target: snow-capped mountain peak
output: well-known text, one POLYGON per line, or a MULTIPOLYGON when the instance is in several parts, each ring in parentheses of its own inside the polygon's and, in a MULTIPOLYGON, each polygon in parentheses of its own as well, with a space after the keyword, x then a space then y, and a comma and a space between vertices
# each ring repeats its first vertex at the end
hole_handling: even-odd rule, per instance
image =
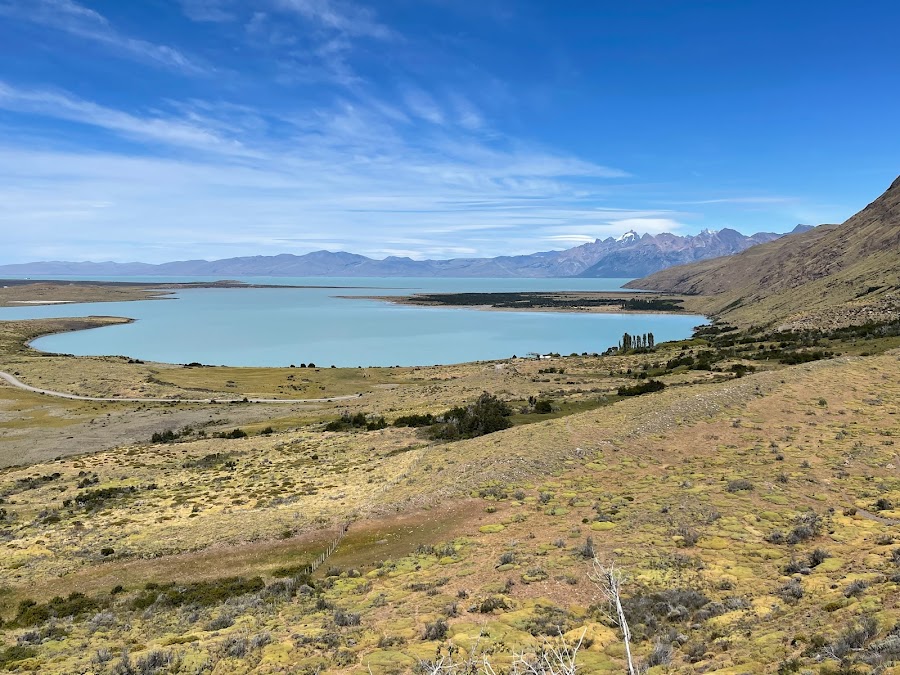
POLYGON ((625 242, 629 243, 635 241, 640 237, 634 230, 630 230, 625 233, 616 239, 617 242, 625 242))

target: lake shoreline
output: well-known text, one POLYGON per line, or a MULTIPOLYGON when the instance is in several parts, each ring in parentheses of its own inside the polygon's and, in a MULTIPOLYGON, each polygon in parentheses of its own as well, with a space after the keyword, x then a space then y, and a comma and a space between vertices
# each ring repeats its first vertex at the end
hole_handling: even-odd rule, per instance
POLYGON ((13 307, 102 302, 119 302, 174 299, 170 297, 180 291, 200 289, 248 289, 257 288, 280 289, 319 289, 332 290, 387 289, 370 286, 263 284, 234 280, 171 282, 86 280, 32 279, 0 279, 0 307, 13 307))
MULTIPOLYGON (((658 341, 689 338, 694 327, 706 320, 689 312, 621 311, 621 298, 644 294, 617 294, 621 280, 590 282, 589 291, 618 300, 603 308, 577 309, 558 307, 500 309, 469 304, 462 307, 402 307, 386 303, 383 298, 419 292, 522 290, 540 289, 543 297, 557 288, 571 294, 572 285, 562 280, 465 282, 406 280, 402 291, 335 291, 324 288, 299 288, 307 279, 296 279, 297 286, 286 288, 250 287, 249 283, 230 289, 180 287, 176 302, 70 303, 54 305, 20 305, 0 309, 0 320, 44 319, 108 315, 131 318, 130 324, 102 331, 33 336, 28 345, 37 352, 86 356, 126 355, 134 359, 171 364, 200 363, 238 367, 283 367, 313 362, 324 366, 353 367, 417 366, 499 360, 528 353, 599 353, 616 344, 623 334, 653 333, 658 341)), ((389 285, 375 278, 359 284, 369 288, 389 285)), ((42 299, 67 299, 47 293, 42 299)))

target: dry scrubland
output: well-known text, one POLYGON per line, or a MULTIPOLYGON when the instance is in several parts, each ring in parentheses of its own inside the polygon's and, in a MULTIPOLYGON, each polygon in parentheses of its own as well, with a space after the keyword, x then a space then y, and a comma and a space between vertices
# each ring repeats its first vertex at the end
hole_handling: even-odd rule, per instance
POLYGON ((144 286, 115 283, 104 285, 78 283, 42 282, 0 280, 0 307, 9 306, 21 306, 25 304, 42 304, 58 302, 74 303, 93 302, 109 302, 143 300, 164 296, 165 292, 152 290, 144 286))
POLYGON ((709 350, 704 339, 663 345, 654 353, 418 368, 360 369, 238 369, 129 363, 127 359, 39 356, 21 345, 24 338, 73 326, 65 322, 0 323, 0 368, 35 386, 90 395, 320 397, 359 392, 356 400, 292 406, 93 403, 61 400, 0 386, 0 548, 0 669, 46 673, 406 673, 452 646, 485 652, 501 668, 518 649, 585 636, 578 659, 584 673, 623 672, 624 647, 587 575, 591 555, 619 564, 630 575, 624 593, 637 659, 654 672, 870 672, 900 655, 900 554, 897 437, 900 433, 900 359, 898 337, 833 339, 820 345, 843 355, 794 366, 749 356, 776 345, 761 339, 742 354, 713 362, 720 371, 654 366, 709 350), (530 395, 552 403, 552 413, 516 412, 511 429, 468 440, 438 442, 411 428, 324 431, 324 424, 344 411, 386 416, 437 413, 472 400, 487 390, 522 409, 530 395), (643 371, 667 384, 665 390, 624 399, 615 393, 643 371), (332 556, 310 578, 304 571, 348 523, 351 527, 332 556), (150 434, 193 428, 171 443, 150 443, 150 434), (758 370, 736 378, 732 365, 740 363, 758 370), (247 436, 216 438, 237 428, 247 436))

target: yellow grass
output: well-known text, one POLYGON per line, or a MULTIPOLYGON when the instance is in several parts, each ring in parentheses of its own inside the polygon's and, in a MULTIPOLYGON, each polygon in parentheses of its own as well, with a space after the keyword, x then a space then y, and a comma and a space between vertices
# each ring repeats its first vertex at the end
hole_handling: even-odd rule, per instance
MULTIPOLYGON (((677 345, 660 354, 424 368, 306 372, 328 387, 371 385, 361 401, 270 413, 274 434, 261 434, 265 418, 242 425, 252 435, 243 439, 200 438, 195 431, 174 444, 133 443, 0 471, 6 516, 0 568, 0 613, 8 622, 25 597, 39 601, 80 590, 101 603, 108 616, 57 622, 65 628, 19 667, 47 673, 90 672, 96 649, 110 649, 113 665, 127 646, 135 660, 155 649, 177 652, 187 673, 209 660, 217 673, 275 672, 408 673, 417 658, 432 658, 443 641, 423 639, 427 625, 442 618, 448 623, 446 641, 487 650, 496 664, 509 663, 512 650, 540 643, 540 629, 591 638, 579 658, 585 672, 623 672, 620 634, 594 606, 599 597, 580 551, 591 536, 598 556, 627 570, 626 596, 690 588, 722 607, 708 616, 666 620, 655 630, 634 619, 635 653, 643 661, 669 627, 687 639, 674 645, 672 669, 685 672, 775 672, 781 663, 799 658, 799 667, 829 672, 825 646, 863 616, 872 616, 884 636, 900 618, 900 577, 893 556, 900 501, 895 440, 900 433, 900 355, 850 356, 787 368, 772 365, 740 379, 690 370, 666 376, 669 387, 662 392, 614 402, 608 392, 629 380, 621 372, 678 353, 677 345), (411 411, 436 412, 473 398, 486 389, 515 401, 545 394, 560 402, 558 412, 481 438, 441 444, 429 441, 412 429, 326 433, 315 423, 348 408, 391 416, 411 411), (238 575, 272 581, 275 568, 302 564, 318 555, 348 518, 351 530, 316 576, 316 591, 287 601, 261 593, 209 607, 131 606, 147 581, 187 583, 238 575), (782 592, 791 560, 805 561, 817 547, 831 556, 797 578, 804 594, 794 602, 782 592), (774 531, 790 534, 799 516, 815 511, 823 526, 810 538, 790 545, 773 538, 774 531), (93 511, 63 502, 96 489, 131 486, 136 490, 111 497, 93 511), (230 640, 269 633, 269 642, 229 656, 230 640), (337 625, 336 610, 360 614, 359 625, 337 625), (478 607, 488 598, 502 598, 504 608, 482 613, 478 607), (234 625, 214 629, 208 622, 232 614, 234 625), (856 596, 846 592, 856 580, 868 583, 856 596), (552 364, 566 373, 538 373, 552 364)), ((239 392, 270 391, 304 369, 178 369, 139 363, 134 369, 111 370, 122 387, 146 368, 157 368, 163 387, 215 387, 226 374, 239 392)), ((30 436, 55 414, 37 397, 3 388, 2 430, 30 436)), ((50 380, 63 377, 55 359, 18 355, 23 372, 50 380)), ((12 627, 0 633, 5 645, 15 644, 31 627, 12 627)), ((857 353, 891 346, 871 341, 841 349, 857 353)), ((133 405, 134 413, 161 416, 165 409, 133 405)), ((85 408, 65 408, 78 425, 85 408)), ((75 360, 98 370, 104 360, 75 360)))

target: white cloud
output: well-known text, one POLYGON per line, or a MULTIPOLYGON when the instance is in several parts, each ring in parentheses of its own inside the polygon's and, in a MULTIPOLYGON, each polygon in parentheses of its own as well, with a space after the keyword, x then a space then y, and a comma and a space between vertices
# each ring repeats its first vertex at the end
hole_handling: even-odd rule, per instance
MULTIPOLYGON (((3 253, 33 260, 48 240, 65 241, 66 258, 110 257, 110 242, 119 242, 119 259, 167 260, 200 257, 225 257, 250 253, 304 252, 321 248, 341 249, 375 255, 419 252, 418 256, 496 255, 509 252, 512 239, 522 238, 521 248, 537 250, 545 228, 592 218, 592 208, 575 203, 537 202, 509 191, 502 180, 485 180, 469 187, 444 181, 440 172, 428 172, 429 155, 401 145, 383 147, 381 158, 356 162, 339 148, 324 145, 303 156, 271 153, 249 163, 224 155, 190 159, 131 157, 108 153, 47 151, 0 146, 0 204, 0 230, 11 233, 3 253)), ((458 171, 477 171, 473 166, 458 171)))
POLYGON ((678 202, 678 204, 695 205, 734 204, 762 205, 783 204, 798 201, 794 198, 788 197, 771 197, 748 196, 744 197, 730 197, 678 202))
MULTIPOLYGON (((473 102, 460 91, 436 86, 437 93, 409 84, 394 101, 369 85, 357 83, 335 98, 279 109, 213 100, 163 100, 122 110, 57 89, 0 82, 0 108, 17 114, 85 125, 89 130, 61 144, 56 136, 15 141, 15 134, 4 134, 5 146, 0 147, 0 229, 15 233, 2 254, 31 260, 56 240, 71 258, 141 258, 153 262, 189 257, 223 257, 253 253, 303 252, 326 247, 373 255, 466 256, 507 254, 512 247, 533 251, 547 243, 584 242, 562 236, 596 234, 614 218, 665 217, 665 213, 625 209, 597 210, 597 195, 607 189, 609 180, 627 173, 493 132, 473 102), (136 143, 116 152, 108 151, 111 135, 136 143)), ((293 9, 329 31, 312 46, 316 53, 293 57, 322 72, 337 68, 353 46, 350 38, 382 36, 373 13, 345 4, 285 0, 293 9)), ((277 28, 269 16, 259 16, 259 40, 277 28)), ((94 23, 106 21, 78 5, 94 23)), ((297 51, 281 41, 275 49, 297 51)))
POLYGON ((417 117, 433 124, 440 125, 444 123, 445 119, 444 113, 433 98, 426 92, 416 87, 410 86, 406 86, 403 92, 403 98, 407 107, 412 114, 417 117))
POLYGON ((563 234, 561 235, 551 235, 544 237, 544 241, 548 241, 573 246, 585 243, 592 243, 597 238, 586 235, 574 234, 563 234))
POLYGON ((108 130, 134 139, 165 143, 169 145, 209 151, 248 154, 237 141, 225 139, 209 129, 180 120, 157 117, 140 117, 78 98, 62 92, 18 88, 0 81, 0 108, 18 112, 49 117, 76 122, 108 130))
POLYGON ((277 0, 277 6, 284 10, 293 12, 323 28, 355 37, 367 37, 382 40, 394 39, 397 35, 389 28, 378 21, 374 11, 351 2, 336 0, 277 0))
POLYGON ((232 11, 232 4, 230 0, 180 0, 183 12, 189 18, 195 21, 202 22, 219 23, 233 20, 235 17, 232 11))
POLYGON ((450 99, 455 110, 457 123, 463 127, 470 130, 478 130, 484 127, 485 122, 482 114, 468 99, 458 92, 455 92, 450 95, 450 99))
POLYGON ((76 37, 102 45, 121 56, 138 60, 190 74, 205 73, 208 69, 195 62, 176 48, 153 43, 125 35, 115 29, 105 17, 93 10, 70 0, 31 0, 27 3, 14 0, 0 0, 0 16, 32 23, 68 33, 76 37))
POLYGON ((683 229, 684 225, 676 220, 669 218, 656 218, 635 217, 612 221, 612 225, 618 228, 622 232, 630 230, 634 230, 640 234, 648 233, 655 234, 666 232, 676 232, 683 229))

